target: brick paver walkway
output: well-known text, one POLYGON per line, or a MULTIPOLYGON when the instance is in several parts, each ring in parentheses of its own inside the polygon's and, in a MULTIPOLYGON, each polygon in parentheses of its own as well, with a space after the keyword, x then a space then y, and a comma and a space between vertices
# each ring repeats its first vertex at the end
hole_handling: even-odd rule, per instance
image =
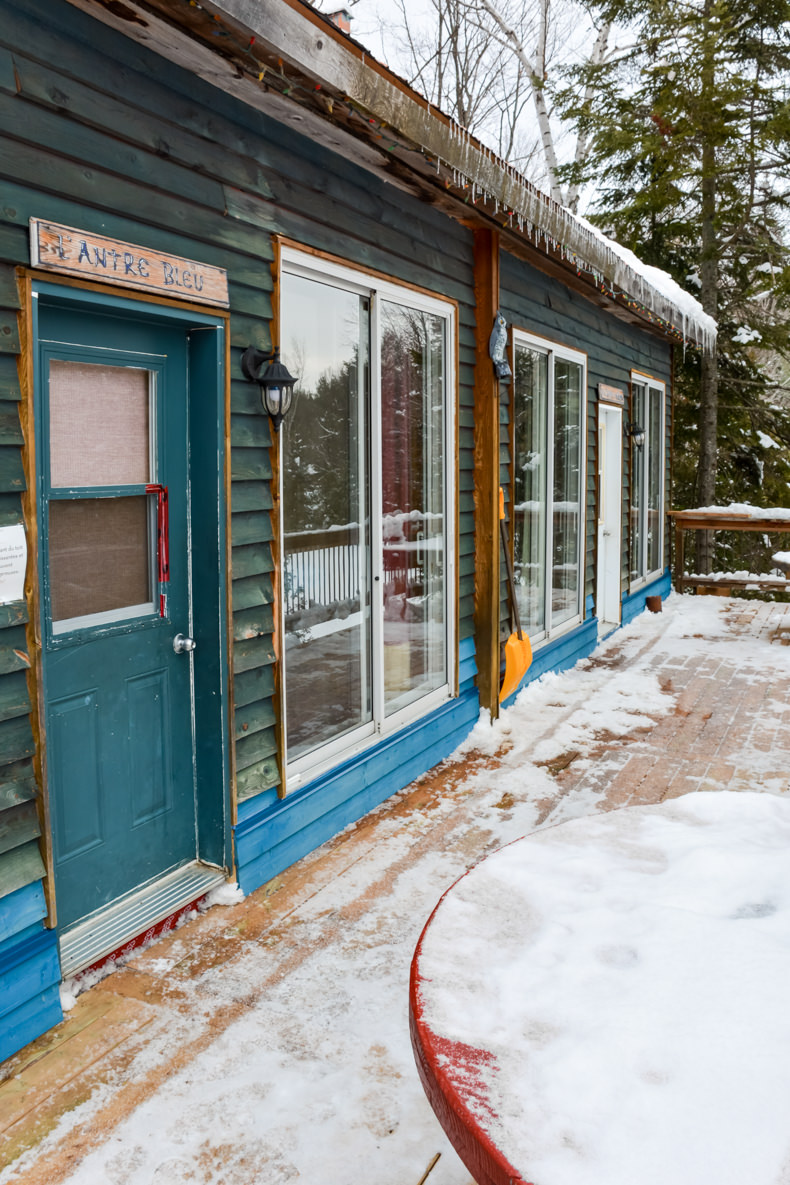
MULTIPOLYGON (((587 671, 648 672, 674 700, 674 711, 624 736, 598 735, 594 754, 569 750, 541 764, 540 778, 515 780, 511 792, 489 792, 490 771, 506 763, 508 745, 492 757, 473 754, 444 765, 237 906, 211 910, 165 938, 80 997, 64 1023, 0 1067, 0 1166, 0 1182, 53 1185, 68 1178, 88 1152, 106 1145, 119 1124, 175 1074, 194 1062, 229 1026, 301 972, 319 949, 335 942, 366 950, 400 940, 387 932, 387 899, 398 879, 426 858, 446 865, 445 884, 505 839, 576 814, 637 803, 653 803, 692 791, 753 789, 782 794, 790 789, 790 606, 730 600, 720 602, 722 641, 700 651, 672 630, 672 613, 643 620, 644 644, 638 628, 616 634, 588 665, 587 671), (217 987, 220 981, 238 987, 232 1002, 217 987), (12 1161, 27 1149, 23 1172, 17 1175, 12 1161)), ((276 1166, 263 1155, 235 1163, 233 1153, 207 1144, 196 1180, 224 1180, 230 1185, 287 1180, 300 1173, 273 1174, 276 1166)), ((387 1070, 373 1066, 370 1091, 362 1097, 362 1120, 384 1140, 387 1130, 387 1070)), ((536 721, 537 737, 549 738, 585 706, 568 695, 561 714, 536 721)), ((362 1178, 383 1181, 379 1175, 358 1165, 362 1178)), ((427 1147, 423 1158, 427 1169, 435 1149, 427 1147)))

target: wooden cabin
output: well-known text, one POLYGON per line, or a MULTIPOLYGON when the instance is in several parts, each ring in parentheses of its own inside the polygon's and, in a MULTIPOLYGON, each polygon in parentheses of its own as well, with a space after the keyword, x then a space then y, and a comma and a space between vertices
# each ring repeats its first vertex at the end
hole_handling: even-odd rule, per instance
POLYGON ((503 163, 301 0, 123 0, 0 0, 0 819, 0 1059, 60 1021, 59 983, 160 927, 227 878, 251 892, 451 753, 484 710, 496 715, 509 613, 499 522, 500 486, 522 620, 535 654, 527 679, 568 667, 670 586, 664 514, 669 478, 673 348, 711 343, 711 327, 503 163), (273 351, 296 384, 278 432, 262 401, 270 386, 285 391, 273 351))

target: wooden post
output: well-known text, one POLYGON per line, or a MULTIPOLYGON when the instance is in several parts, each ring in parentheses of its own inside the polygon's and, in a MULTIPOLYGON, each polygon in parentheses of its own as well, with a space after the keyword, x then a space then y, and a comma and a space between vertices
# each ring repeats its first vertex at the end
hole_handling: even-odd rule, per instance
POLYGON ((499 461, 500 429, 499 386, 489 354, 488 343, 499 301, 499 234, 493 230, 481 229, 474 232, 474 279, 476 322, 476 351, 474 412, 475 468, 474 491, 475 519, 475 600, 474 613, 476 656, 481 707, 487 708, 494 719, 499 713, 500 644, 499 639, 500 572, 499 489, 499 461))
POLYGON ((685 589, 684 568, 684 550, 683 527, 682 523, 676 519, 675 522, 675 538, 676 542, 675 551, 676 576, 675 583, 676 590, 680 593, 683 593, 685 589))

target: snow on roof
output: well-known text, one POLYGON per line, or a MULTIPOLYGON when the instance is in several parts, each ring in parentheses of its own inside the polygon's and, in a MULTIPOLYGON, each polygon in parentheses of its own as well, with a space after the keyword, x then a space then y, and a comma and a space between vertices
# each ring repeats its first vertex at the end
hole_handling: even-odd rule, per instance
POLYGON ((631 251, 605 235, 596 227, 580 215, 575 215, 577 221, 597 237, 634 273, 672 305, 679 312, 684 323, 692 323, 702 336, 701 344, 710 350, 715 342, 717 331, 717 324, 714 318, 705 313, 700 303, 695 297, 685 290, 666 272, 656 267, 644 263, 631 251))
MULTIPOLYGON (((650 267, 550 198, 447 115, 440 111, 395 73, 373 57, 367 47, 336 28, 329 18, 303 0, 299 8, 274 0, 212 0, 213 22, 228 18, 236 39, 250 37, 242 55, 236 55, 234 77, 228 80, 212 66, 208 71, 211 81, 258 105, 261 90, 249 91, 250 61, 276 60, 278 69, 267 74, 269 92, 288 96, 289 104, 298 103, 360 141, 369 142, 378 154, 395 161, 470 210, 475 207, 505 231, 522 236, 547 255, 560 258, 609 295, 628 304, 636 315, 709 351, 715 346, 716 326, 697 301, 661 271, 650 267), (285 75, 286 67, 310 82, 306 87, 285 75), (310 24, 320 36, 305 35, 310 24), (278 92, 278 78, 285 88, 278 92)), ((123 30, 133 37, 140 35, 134 24, 123 30)), ((146 22, 153 27, 156 22, 146 11, 146 22)), ((309 135, 309 124, 299 128, 309 135)))
MULTIPOLYGON (((382 74, 389 74, 445 128, 445 138, 441 145, 425 136, 418 142, 437 157, 437 165, 444 164, 452 171, 455 188, 464 189, 464 201, 483 199, 494 204, 496 213, 502 207, 519 228, 536 241, 544 240, 546 248, 559 250, 567 260, 613 289, 614 294, 630 296, 647 311, 708 351, 715 349, 717 324, 697 300, 663 270, 644 263, 631 251, 605 235, 583 217, 575 214, 546 195, 511 165, 497 156, 451 117, 434 106, 396 73, 370 55, 368 47, 348 36, 346 41, 366 52, 368 65, 382 74)), ((391 109, 386 111, 387 127, 400 127, 391 109)))

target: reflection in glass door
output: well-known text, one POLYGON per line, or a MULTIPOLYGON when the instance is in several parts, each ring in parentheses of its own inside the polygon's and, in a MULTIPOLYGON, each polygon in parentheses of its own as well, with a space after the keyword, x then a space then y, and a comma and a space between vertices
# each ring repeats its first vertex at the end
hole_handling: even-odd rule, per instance
POLYGON ((339 268, 324 274, 296 263, 282 272, 281 293, 282 355, 298 378, 292 410, 283 425, 281 461, 286 742, 290 777, 343 754, 348 748, 420 711, 432 693, 448 695, 447 528, 447 346, 450 315, 436 300, 421 301, 386 284, 364 288, 359 277, 339 268))
POLYGON ((300 276, 287 275, 282 285, 281 308, 287 362, 298 378, 292 409, 283 426, 282 504, 283 572, 287 740, 290 761, 372 721, 369 487, 366 438, 369 373, 369 299, 300 276))
POLYGON ((444 320, 427 313, 383 300, 380 313, 381 369, 383 580, 383 637, 385 713, 389 716, 446 681, 444 644, 445 628, 444 583, 444 320))
POLYGON ((531 340, 517 331, 514 338, 513 436, 514 456, 514 565, 521 618, 532 639, 537 640, 579 618, 582 600, 583 489, 585 400, 585 367, 581 353, 531 340))

